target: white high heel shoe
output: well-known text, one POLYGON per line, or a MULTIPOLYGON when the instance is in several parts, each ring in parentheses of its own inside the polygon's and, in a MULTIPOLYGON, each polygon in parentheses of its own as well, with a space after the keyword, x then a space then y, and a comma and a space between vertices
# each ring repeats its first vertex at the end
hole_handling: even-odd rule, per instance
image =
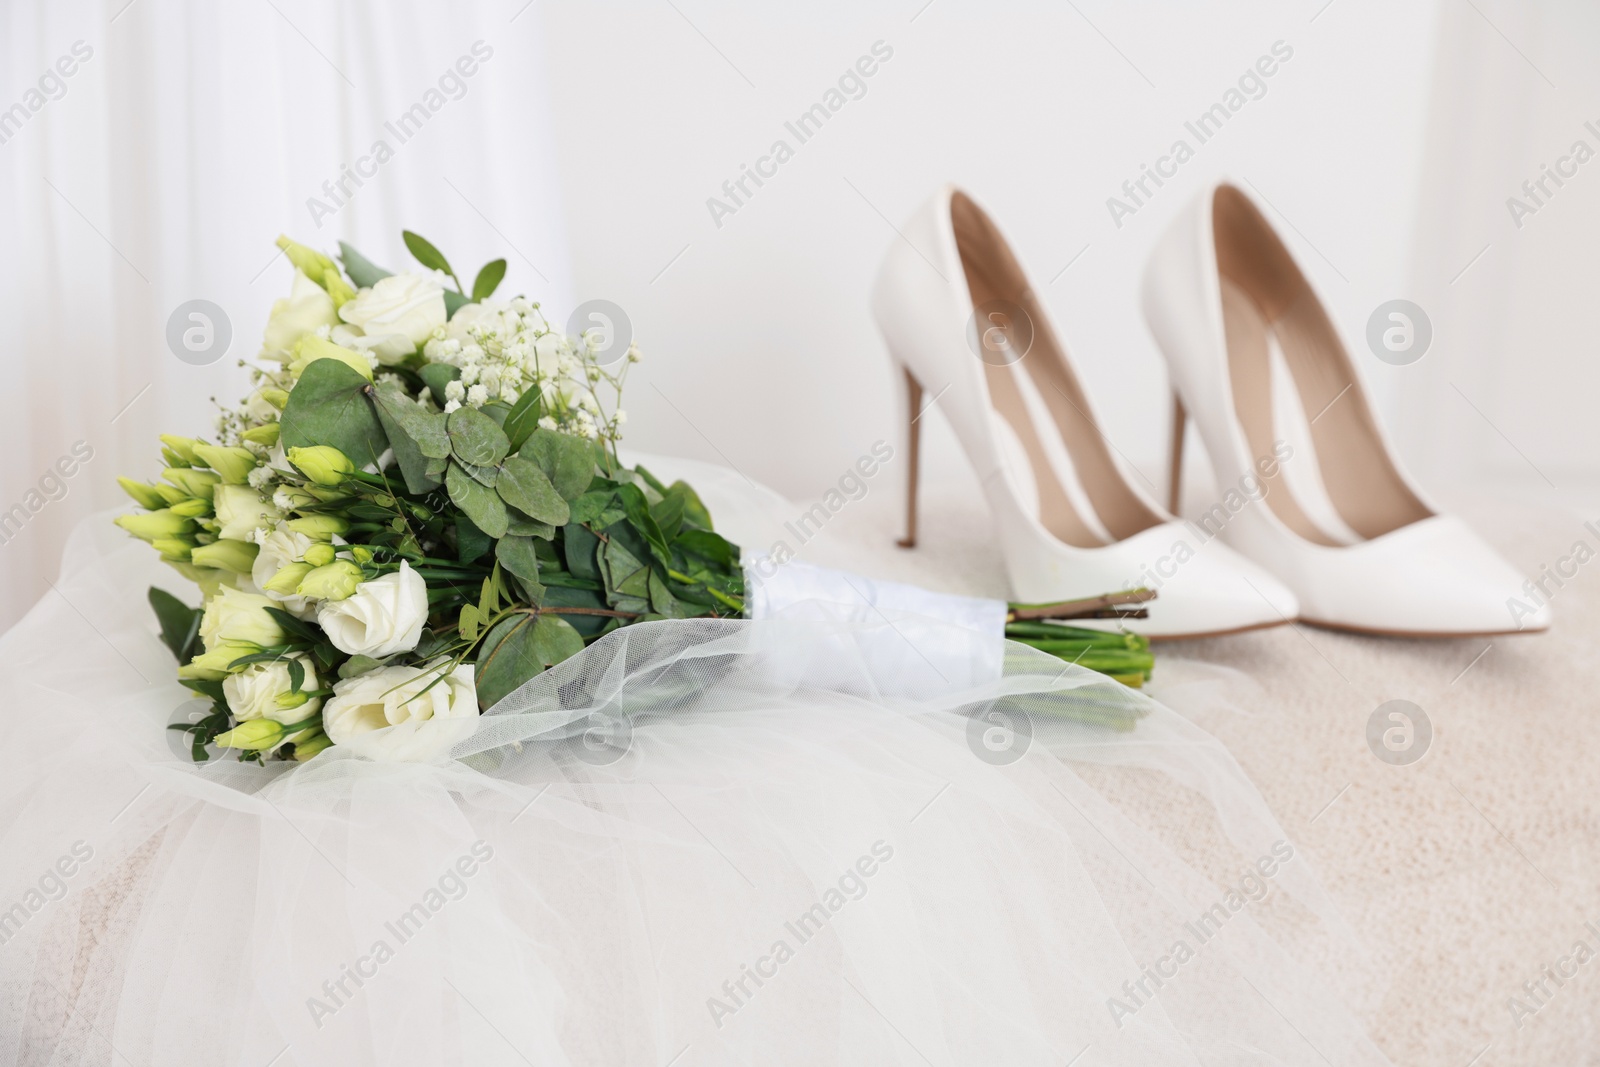
POLYGON ((906 548, 916 541, 920 419, 924 394, 937 399, 976 470, 993 513, 1015 600, 1035 602, 1067 600, 1142 586, 1159 592, 1137 629, 1153 639, 1213 635, 1283 624, 1298 614, 1294 595, 1268 574, 1219 543, 1172 518, 1127 479, 1096 420, 1049 318, 1000 231, 969 195, 946 186, 916 213, 885 257, 874 287, 873 310, 906 389, 909 464, 906 548))
POLYGON ((1186 410, 1194 419, 1221 486, 1255 485, 1254 503, 1228 516, 1223 536, 1235 548, 1282 579, 1298 596, 1303 620, 1331 628, 1403 636, 1487 635, 1549 628, 1549 608, 1514 613, 1511 597, 1522 603, 1524 579, 1460 520, 1437 512, 1401 469, 1371 410, 1360 374, 1317 295, 1261 212, 1239 188, 1223 182, 1208 189, 1171 224, 1149 259, 1142 288, 1145 318, 1168 362, 1174 393, 1172 498, 1177 501, 1186 410))

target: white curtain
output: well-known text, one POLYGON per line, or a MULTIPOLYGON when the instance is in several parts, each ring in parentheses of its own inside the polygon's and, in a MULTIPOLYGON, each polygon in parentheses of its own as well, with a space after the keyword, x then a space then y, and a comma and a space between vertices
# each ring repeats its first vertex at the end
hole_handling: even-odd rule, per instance
POLYGON ((503 255, 510 264, 502 295, 522 292, 562 313, 570 305, 568 257, 560 214, 540 13, 525 0, 450 6, 415 1, 331 4, 286 0, 213 4, 179 0, 11 1, 0 5, 0 320, 8 325, 0 352, 6 414, 0 424, 0 628, 50 590, 66 531, 87 514, 125 503, 114 476, 158 477, 157 433, 209 433, 213 397, 232 404, 243 394, 239 358, 254 357, 271 302, 288 291, 289 268, 272 243, 281 232, 329 252, 345 239, 390 268, 408 263, 399 231, 417 230, 443 249, 467 286, 482 263, 503 255), (196 298, 220 305, 233 331, 227 354, 204 366, 182 361, 168 348, 167 323, 175 308, 196 298))

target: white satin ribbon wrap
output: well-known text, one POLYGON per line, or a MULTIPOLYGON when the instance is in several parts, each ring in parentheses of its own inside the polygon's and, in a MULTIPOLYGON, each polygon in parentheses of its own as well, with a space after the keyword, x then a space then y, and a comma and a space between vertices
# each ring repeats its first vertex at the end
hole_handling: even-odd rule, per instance
MULTIPOLYGON (((862 665, 873 678, 893 679, 896 692, 879 691, 879 696, 912 698, 990 683, 1001 678, 1004 650, 1004 627, 1008 606, 1002 601, 933 592, 910 584, 875 579, 794 561, 778 564, 766 556, 746 563, 746 602, 751 620, 814 620, 831 626, 824 641, 803 643, 805 658, 791 665, 791 671, 816 686, 835 689, 847 678, 859 678, 862 665), (841 660, 858 661, 845 672, 836 668, 841 660), (926 626, 930 620, 946 625, 926 626)), ((780 631, 774 632, 773 650, 792 650, 780 631)))

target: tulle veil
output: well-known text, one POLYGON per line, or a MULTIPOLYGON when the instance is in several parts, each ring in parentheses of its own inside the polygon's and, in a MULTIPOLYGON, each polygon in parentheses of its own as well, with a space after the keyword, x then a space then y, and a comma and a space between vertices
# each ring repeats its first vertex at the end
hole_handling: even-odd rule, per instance
MULTIPOLYGON (((798 602, 757 621, 680 620, 627 627, 521 688, 427 762, 394 762, 342 745, 303 765, 191 764, 170 746, 165 726, 185 699, 143 599, 152 580, 193 600, 183 582, 102 521, 78 529, 51 592, 0 643, 5 728, 0 767, 0 1064, 320 1065, 984 1063, 1175 1064, 1386 1064, 1361 1025, 1382 984, 1302 852, 1218 741, 1151 698, 995 636, 892 610, 866 618, 821 600, 798 602)), ((749 506, 750 492, 704 468, 692 477, 719 519, 749 506)))

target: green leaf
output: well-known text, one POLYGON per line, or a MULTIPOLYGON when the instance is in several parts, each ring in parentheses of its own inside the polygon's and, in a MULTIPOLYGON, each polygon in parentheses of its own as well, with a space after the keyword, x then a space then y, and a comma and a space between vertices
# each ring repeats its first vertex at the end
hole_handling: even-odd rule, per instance
MULTIPOLYGON (((542 603, 544 608, 561 607, 575 607, 605 609, 608 605, 602 593, 591 590, 550 585, 546 587, 542 603)), ((612 617, 593 615, 562 615, 564 619, 579 633, 586 638, 595 636, 604 628, 620 621, 612 617)))
POLYGON ((299 618, 280 608, 267 606, 266 612, 276 621, 286 634, 305 642, 314 643, 322 638, 322 631, 313 624, 299 618))
POLYGON ((507 261, 502 257, 488 263, 479 271, 472 288, 472 299, 477 303, 489 298, 497 288, 504 277, 507 267, 507 261))
POLYGON ((598 556, 604 567, 603 575, 614 606, 621 610, 645 610, 632 606, 622 607, 622 601, 630 600, 648 604, 650 570, 615 537, 605 544, 598 556))
POLYGON ((641 464, 633 467, 633 473, 663 497, 669 489, 655 476, 641 464))
POLYGON ((614 492, 608 488, 600 490, 590 490, 571 502, 569 522, 574 523, 593 524, 614 500, 614 492))
POLYGON ((512 406, 499 399, 487 401, 477 410, 489 417, 504 430, 506 420, 512 406))
POLYGON ((459 378, 461 373, 460 368, 447 363, 431 362, 423 365, 417 373, 430 390, 436 403, 442 406, 446 403, 445 388, 450 382, 459 378))
POLYGON ((650 550, 664 566, 670 564, 670 546, 653 517, 643 491, 637 485, 625 484, 618 487, 617 494, 626 513, 628 522, 645 540, 650 550))
POLYGON ((462 461, 458 458, 456 462, 476 481, 488 488, 496 488, 501 472, 501 468, 497 466, 488 466, 482 467, 462 461))
POLYGON ((704 531, 714 531, 712 518, 708 510, 691 485, 679 479, 669 489, 669 495, 674 492, 680 492, 684 499, 683 520, 704 531))
POLYGON ((286 662, 291 685, 291 694, 300 692, 305 682, 305 669, 299 657, 289 657, 286 662))
POLYGON ((507 503, 536 520, 563 527, 569 520, 569 508, 545 474, 534 462, 519 455, 507 459, 502 468, 497 487, 500 497, 507 503))
POLYGON ((280 440, 285 448, 325 445, 339 449, 359 468, 372 464, 388 445, 387 437, 367 393, 371 383, 340 360, 319 359, 306 366, 292 391, 282 415, 280 440))
POLYGON ((725 569, 734 570, 739 566, 739 549, 720 535, 706 531, 691 529, 681 532, 675 543, 678 548, 717 564, 725 569))
POLYGON ((685 493, 679 488, 683 483, 679 483, 667 492, 661 502, 650 508, 650 512, 668 545, 676 538, 682 525, 686 503, 685 493))
POLYGON ((573 501, 583 494, 594 478, 594 463, 588 442, 584 439, 538 427, 521 448, 518 454, 536 463, 564 500, 573 501))
POLYGON ((452 318, 458 310, 470 302, 467 297, 453 290, 446 290, 442 293, 448 318, 452 318))
POLYGON ((530 592, 537 590, 542 594, 543 588, 539 583, 539 564, 532 537, 509 535, 500 540, 496 546, 496 557, 500 564, 519 579, 530 592))
POLYGON ((382 387, 374 392, 375 409, 410 494, 422 495, 438 487, 440 483, 438 475, 429 473, 430 460, 449 455, 450 448, 443 414, 427 412, 397 390, 382 387))
POLYGON ((534 537, 547 542, 553 540, 557 529, 554 525, 530 518, 513 508, 509 513, 508 533, 512 535, 534 537))
POLYGON ((686 613, 669 589, 665 581, 653 569, 649 572, 648 581, 649 601, 654 612, 668 618, 684 618, 686 613))
POLYGON ((160 624, 162 641, 172 652, 180 665, 187 664, 191 658, 203 610, 199 608, 191 608, 176 597, 152 585, 148 592, 148 600, 160 624))
POLYGON ((370 287, 383 278, 389 276, 393 273, 377 266, 350 245, 341 241, 340 245, 342 265, 346 274, 357 288, 370 287))
POLYGON ((380 661, 365 655, 355 655, 339 667, 338 675, 341 679, 345 679, 367 673, 381 666, 380 661))
POLYGON ((494 541, 473 523, 465 514, 456 516, 456 539, 458 559, 462 562, 469 563, 481 557, 490 550, 494 541))
POLYGON ((501 621, 485 637, 476 662, 475 681, 480 707, 485 713, 526 681, 583 650, 583 638, 560 617, 546 615, 517 614, 501 621))
POLYGON ((602 578, 596 561, 596 553, 600 543, 599 538, 584 526, 573 523, 565 527, 563 533, 563 548, 568 571, 575 577, 597 581, 602 578))
POLYGON ((445 257, 427 240, 414 232, 407 230, 402 232, 404 243, 413 256, 426 268, 440 271, 454 278, 454 273, 445 257))
POLYGON ((505 434, 492 418, 470 407, 462 407, 450 414, 447 420, 447 429, 452 453, 458 460, 478 466, 493 466, 499 464, 509 451, 509 442, 505 434))
POLYGON ((508 517, 505 504, 495 490, 482 486, 456 464, 450 463, 446 473, 445 484, 452 502, 463 511, 475 526, 490 538, 498 539, 507 533, 508 517))
POLYGON ((538 421, 543 415, 542 394, 538 388, 531 387, 520 395, 503 422, 502 426, 510 441, 510 451, 517 452, 538 427, 538 421))

